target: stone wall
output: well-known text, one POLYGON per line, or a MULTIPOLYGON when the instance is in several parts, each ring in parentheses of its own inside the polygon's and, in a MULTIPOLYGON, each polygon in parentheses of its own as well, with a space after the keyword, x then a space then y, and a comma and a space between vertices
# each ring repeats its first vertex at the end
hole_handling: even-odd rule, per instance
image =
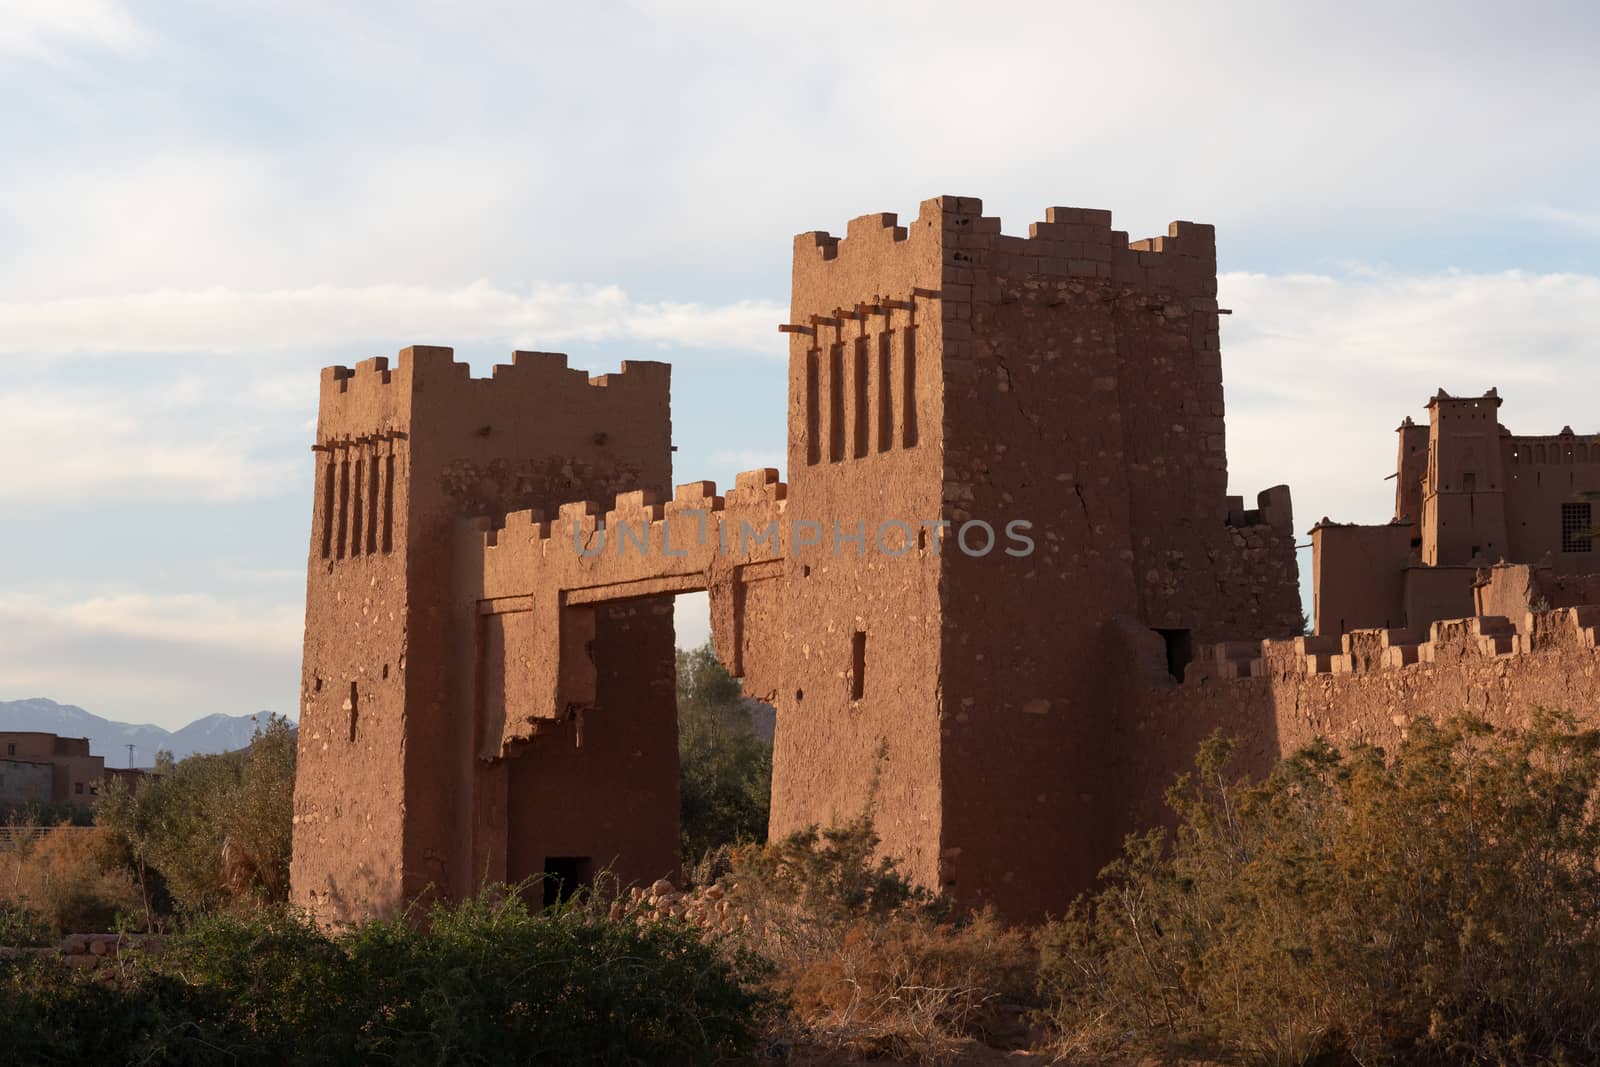
POLYGON ((0 946, 0 959, 22 959, 30 957, 58 959, 63 965, 88 970, 111 970, 143 952, 159 950, 163 939, 158 935, 96 933, 67 935, 57 946, 40 948, 0 946))

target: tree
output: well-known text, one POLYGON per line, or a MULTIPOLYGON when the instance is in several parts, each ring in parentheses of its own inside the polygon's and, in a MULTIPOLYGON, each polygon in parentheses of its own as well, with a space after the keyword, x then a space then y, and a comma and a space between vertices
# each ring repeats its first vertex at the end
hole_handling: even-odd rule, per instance
POLYGON ((740 684, 720 665, 709 642, 696 650, 677 652, 677 693, 680 767, 680 833, 683 858, 687 866, 719 846, 766 839, 771 783, 771 747, 753 732, 750 709, 742 698, 740 684))
POLYGON ((273 715, 256 733, 248 749, 216 755, 193 756, 173 764, 166 760, 164 774, 144 779, 131 790, 119 782, 103 795, 97 807, 98 819, 121 837, 149 906, 163 885, 181 910, 205 912, 244 897, 260 897, 276 902, 287 898, 296 738, 287 720, 273 715))

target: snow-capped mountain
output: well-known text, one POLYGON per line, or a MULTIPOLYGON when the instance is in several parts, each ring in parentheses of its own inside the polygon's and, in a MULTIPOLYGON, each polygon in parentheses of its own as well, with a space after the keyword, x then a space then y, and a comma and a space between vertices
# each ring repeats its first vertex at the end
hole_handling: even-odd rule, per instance
POLYGON ((243 748, 249 744, 259 721, 264 724, 269 713, 230 716, 222 714, 207 715, 174 732, 151 724, 136 725, 111 721, 71 705, 64 705, 48 699, 39 698, 13 701, 0 701, 0 731, 34 731, 54 733, 66 737, 89 737, 91 754, 103 756, 108 767, 128 767, 128 744, 134 744, 133 766, 150 767, 158 750, 170 750, 178 760, 195 753, 216 753, 243 748))

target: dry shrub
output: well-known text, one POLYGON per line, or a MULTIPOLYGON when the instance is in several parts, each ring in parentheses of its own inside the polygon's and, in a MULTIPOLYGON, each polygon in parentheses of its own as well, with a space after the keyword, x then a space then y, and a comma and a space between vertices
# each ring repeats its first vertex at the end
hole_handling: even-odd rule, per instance
POLYGON ((55 934, 110 931, 142 914, 142 900, 109 832, 99 828, 56 826, 30 838, 19 835, 9 850, 0 854, 0 899, 36 915, 55 934))
POLYGON ((1362 746, 1343 754, 1320 742, 1286 760, 1262 783, 1237 782, 1226 773, 1229 746, 1213 738, 1202 751, 1197 771, 1168 794, 1180 821, 1175 838, 1157 832, 1129 840, 1123 859, 1106 871, 1105 888, 1044 933, 1042 975, 1065 1052, 1099 1058, 1120 1048, 1149 1053, 1202 1052, 1253 1063, 1568 1064, 1600 1062, 1600 825, 1595 804, 1600 778, 1600 732, 1575 729, 1570 719, 1540 715, 1525 731, 1501 732, 1467 717, 1438 726, 1419 720, 1392 755, 1362 746))
POLYGON ((747 919, 738 943, 773 963, 772 983, 802 1041, 857 1056, 874 1056, 919 1063, 949 1062, 973 1039, 994 1041, 1016 1029, 1020 1011, 1032 999, 1037 959, 1028 936, 986 911, 949 921, 942 902, 908 884, 889 860, 876 856, 878 840, 867 815, 842 826, 799 833, 767 847, 742 849, 733 861, 728 900, 747 919))

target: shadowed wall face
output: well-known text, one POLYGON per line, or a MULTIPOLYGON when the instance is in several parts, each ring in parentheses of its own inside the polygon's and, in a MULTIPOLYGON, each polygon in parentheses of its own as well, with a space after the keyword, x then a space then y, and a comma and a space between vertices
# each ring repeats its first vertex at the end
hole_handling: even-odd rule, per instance
POLYGON ((628 885, 676 875, 678 867, 678 748, 673 683, 675 662, 670 597, 613 604, 599 609, 593 657, 598 668, 596 704, 519 748, 507 760, 506 881, 515 883, 541 876, 563 858, 582 860, 578 879, 606 871, 628 885))

